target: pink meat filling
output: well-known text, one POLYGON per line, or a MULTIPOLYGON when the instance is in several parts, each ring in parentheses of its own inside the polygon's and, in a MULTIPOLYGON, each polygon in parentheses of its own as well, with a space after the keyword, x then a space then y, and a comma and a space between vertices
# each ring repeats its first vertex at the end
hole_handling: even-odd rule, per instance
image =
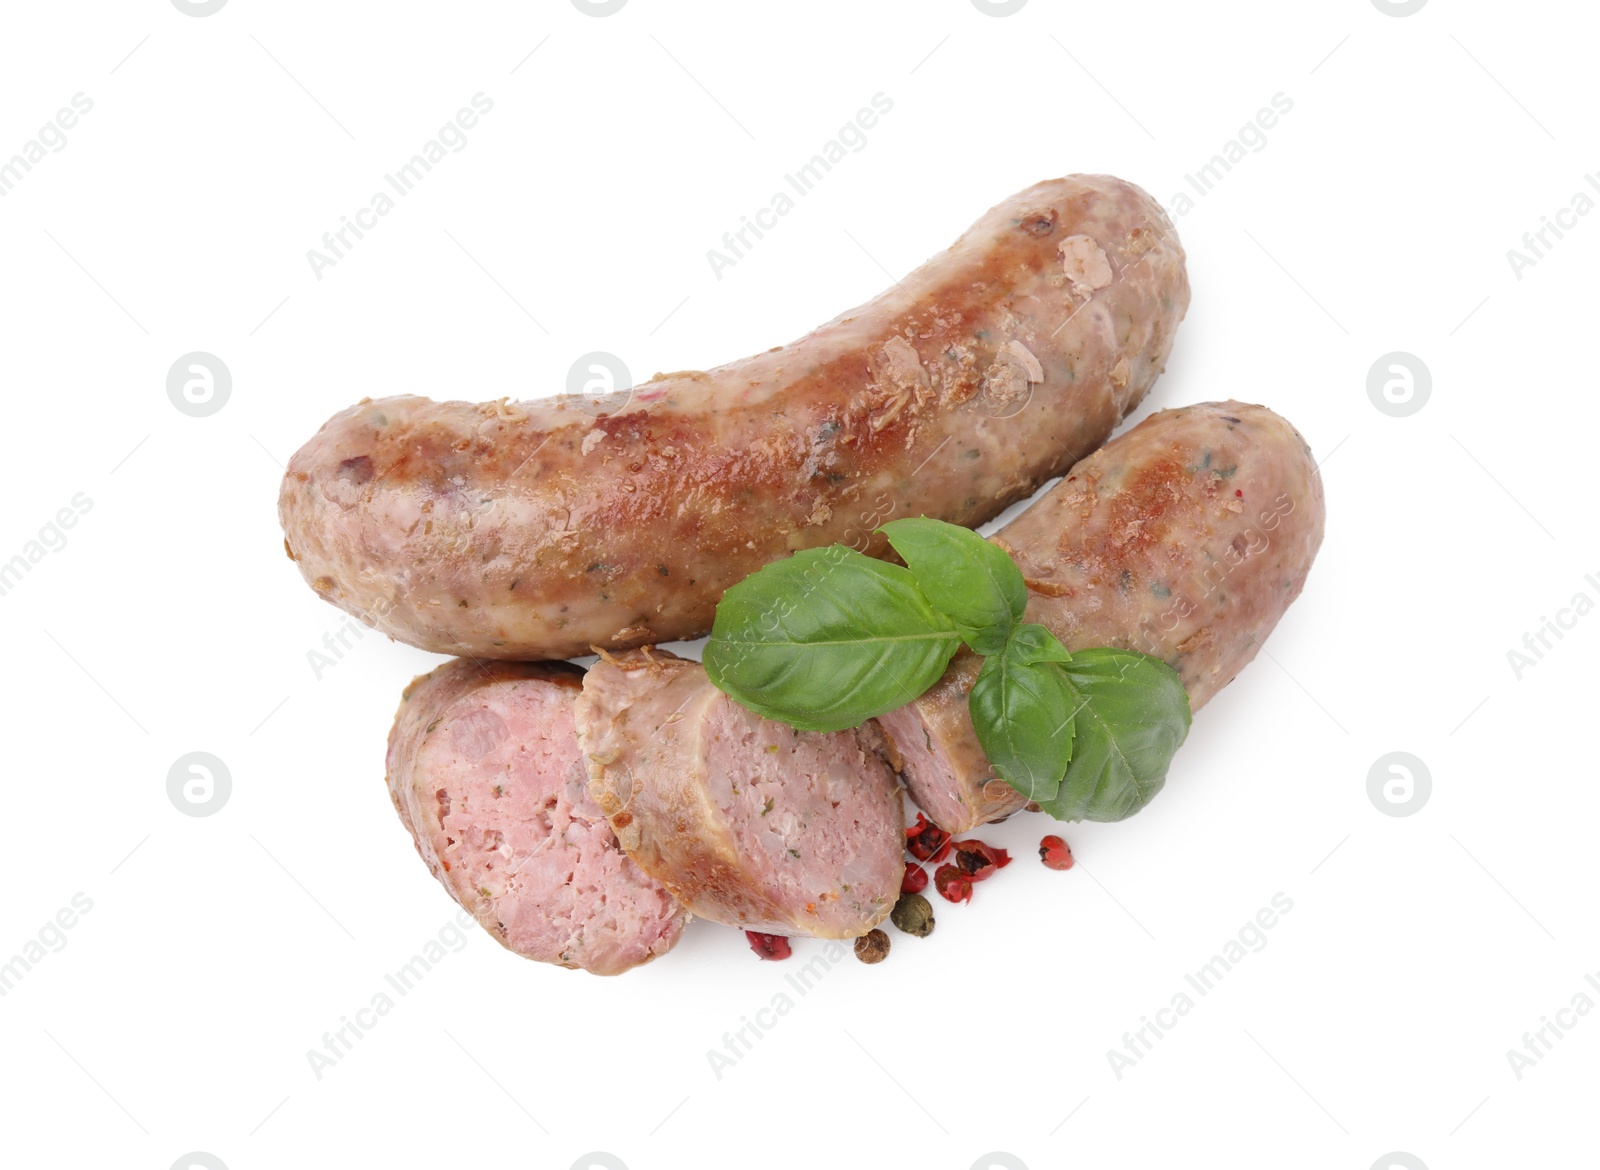
POLYGON ((877 721, 889 742, 901 757, 900 769, 912 800, 934 824, 954 830, 965 830, 970 814, 963 798, 963 783, 949 756, 932 736, 914 704, 908 705, 878 717, 877 721))
POLYGON ((823 734, 798 731, 780 722, 765 720, 721 696, 708 712, 703 734, 707 749, 707 796, 721 811, 747 875, 774 904, 787 908, 794 921, 810 923, 827 938, 861 934, 884 918, 896 900, 903 871, 903 808, 891 769, 850 732, 823 734))
POLYGON ((461 697, 435 722, 416 756, 413 775, 419 790, 433 786, 434 815, 427 817, 434 850, 447 871, 445 878, 455 896, 512 950, 527 957, 606 974, 621 972, 671 948, 685 922, 682 910, 663 888, 645 875, 621 850, 608 822, 590 799, 572 717, 573 690, 533 679, 496 682, 461 697))

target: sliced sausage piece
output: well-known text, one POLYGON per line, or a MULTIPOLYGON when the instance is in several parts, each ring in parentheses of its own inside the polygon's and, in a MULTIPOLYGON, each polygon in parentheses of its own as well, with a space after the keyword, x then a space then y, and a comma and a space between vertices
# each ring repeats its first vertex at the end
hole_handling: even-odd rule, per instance
MULTIPOLYGON (((1030 589, 1025 620, 1046 625, 1071 651, 1099 646, 1132 649, 1163 659, 1178 671, 1196 711, 1250 662, 1291 602, 1299 595, 1323 536, 1324 502, 1320 476, 1307 444, 1289 423, 1266 408, 1229 401, 1160 412, 1076 465, 1070 475, 991 539, 1014 556, 1030 589)), ((932 821, 955 833, 1021 809, 1026 799, 994 775, 972 728, 966 701, 982 660, 963 650, 937 685, 916 702, 880 718, 880 725, 903 759, 903 773, 912 798, 932 821)))
POLYGON ((435 652, 501 659, 553 659, 703 635, 725 588, 796 550, 840 542, 880 556, 887 545, 873 530, 890 518, 923 514, 974 527, 1100 445, 1161 372, 1189 297, 1182 250, 1159 205, 1133 185, 1106 176, 1075 176, 1037 184, 995 207, 950 248, 878 298, 795 342, 710 371, 660 375, 599 408, 562 400, 477 404, 406 396, 365 401, 334 416, 289 462, 278 506, 289 554, 317 594, 398 639, 435 652))
POLYGON ((414 681, 406 690, 389 739, 386 776, 394 804, 429 869, 457 901, 508 949, 525 957, 606 975, 623 972, 671 949, 689 919, 685 909, 623 853, 607 821, 590 798, 573 722, 573 707, 581 689, 582 672, 566 663, 526 664, 456 660, 414 681))
POLYGON ((697 916, 749 930, 837 939, 860 936, 884 920, 896 901, 903 874, 903 805, 894 774, 873 743, 874 732, 809 733, 751 714, 712 685, 701 665, 654 649, 600 661, 587 673, 577 708, 577 726, 596 802, 606 811, 626 852, 697 916))

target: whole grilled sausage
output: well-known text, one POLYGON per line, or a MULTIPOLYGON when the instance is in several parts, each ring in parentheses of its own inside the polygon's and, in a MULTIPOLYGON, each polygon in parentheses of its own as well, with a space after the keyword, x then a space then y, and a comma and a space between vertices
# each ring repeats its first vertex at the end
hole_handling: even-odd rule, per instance
POLYGON ((890 517, 925 514, 972 527, 997 514, 1101 444, 1161 372, 1189 298, 1183 252, 1160 206, 1134 185, 1106 176, 1074 176, 1040 183, 994 207, 950 248, 876 299, 792 343, 710 371, 658 375, 597 415, 568 401, 470 404, 407 396, 365 401, 336 415, 289 461, 278 506, 289 554, 318 595, 398 639, 440 653, 503 659, 554 659, 707 633, 723 591, 763 565, 804 548, 843 542, 877 556, 887 545, 873 530, 890 517))
MULTIPOLYGON (((1074 466, 1067 478, 991 538, 1017 560, 1029 588, 1026 620, 1046 625, 1071 651, 1099 646, 1132 649, 1161 658, 1177 670, 1196 711, 1250 662, 1303 585, 1323 536, 1324 502, 1320 476, 1307 444, 1287 421, 1263 407, 1229 401, 1160 412, 1074 466)), ((982 660, 963 650, 937 684, 914 703, 879 718, 913 799, 935 824, 957 833, 1018 811, 1027 801, 995 776, 972 727, 967 698, 982 660)))

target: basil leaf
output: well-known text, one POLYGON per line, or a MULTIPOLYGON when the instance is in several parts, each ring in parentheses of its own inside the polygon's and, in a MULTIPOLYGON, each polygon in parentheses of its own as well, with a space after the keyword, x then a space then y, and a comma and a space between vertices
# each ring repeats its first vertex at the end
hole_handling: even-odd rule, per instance
POLYGON ((1027 595, 1023 575, 1005 551, 965 528, 925 517, 895 520, 879 528, 913 573, 919 587, 934 607, 950 616, 962 632, 963 638, 979 655, 1001 654, 1010 630, 1023 616, 1027 595))
POLYGON ((928 603, 908 570, 861 554, 840 544, 801 552, 767 566, 726 591, 716 613, 712 634, 702 654, 711 682, 753 712, 806 730, 829 731, 849 728, 915 700, 938 680, 961 642, 953 622, 928 603))
POLYGON ((1015 627, 1009 637, 1005 652, 1017 661, 1028 664, 1049 662, 1064 663, 1071 661, 1072 656, 1064 645, 1044 626, 1034 623, 1025 623, 1015 627))
POLYGON ((1017 643, 1011 642, 1005 652, 985 658, 969 696, 969 710, 978 739, 997 775, 1030 799, 1043 801, 1054 797, 1073 754, 1075 693, 1059 663, 1051 661, 1028 662, 1012 652, 1017 643))
POLYGON ((1077 733, 1072 759, 1055 798, 1040 801, 1048 813, 1062 820, 1117 821, 1137 813, 1161 790, 1173 755, 1186 737, 1192 719, 1188 698, 1177 672, 1160 660, 1134 651, 1102 648, 1079 650, 1061 669, 1079 694, 1081 703, 1074 715, 1077 733))

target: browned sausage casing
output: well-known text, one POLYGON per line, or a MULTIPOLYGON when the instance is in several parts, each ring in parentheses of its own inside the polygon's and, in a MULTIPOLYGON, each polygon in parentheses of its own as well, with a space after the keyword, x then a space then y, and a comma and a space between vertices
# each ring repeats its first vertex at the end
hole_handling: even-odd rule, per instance
MULTIPOLYGON (((1132 649, 1161 658, 1177 670, 1196 711, 1249 663, 1302 588, 1323 536, 1325 499, 1317 466, 1304 440, 1287 421, 1264 407, 1229 401, 1160 412, 1076 465, 1065 479, 991 539, 1016 559, 1029 588, 1025 620, 1046 625, 1071 651, 1100 646, 1132 649)), ((915 702, 880 719, 913 798, 936 824, 957 833, 1020 810, 1026 799, 994 775, 971 724, 967 698, 982 660, 962 650, 939 683, 915 702)))
POLYGON ((597 416, 564 402, 441 403, 417 396, 367 400, 335 416, 290 460, 278 505, 289 552, 317 594, 400 640, 440 653, 504 659, 569 658, 596 644, 621 649, 705 633, 724 589, 795 550, 841 542, 878 555, 886 546, 872 531, 891 517, 923 514, 972 527, 992 517, 1098 446, 1146 392, 1163 367, 1189 297, 1182 250, 1159 205, 1134 185, 1106 176, 1074 176, 1040 183, 995 207, 950 248, 878 298, 793 343, 707 372, 665 374, 635 388, 624 407, 597 416))

